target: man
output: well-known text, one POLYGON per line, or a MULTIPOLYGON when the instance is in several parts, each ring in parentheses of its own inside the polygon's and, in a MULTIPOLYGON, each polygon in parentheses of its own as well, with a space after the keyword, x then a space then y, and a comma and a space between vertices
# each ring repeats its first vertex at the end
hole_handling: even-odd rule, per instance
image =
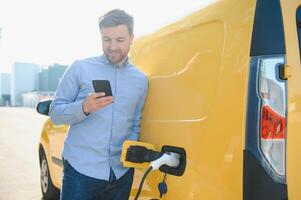
POLYGON ((120 161, 122 145, 125 140, 138 140, 139 136, 141 114, 146 96, 148 87, 147 77, 129 62, 128 53, 133 40, 133 18, 124 11, 115 9, 109 12, 100 18, 99 25, 102 38, 102 46, 104 55, 87 59, 76 61, 67 69, 57 91, 53 101, 50 107, 50 115, 51 119, 54 124, 69 124, 70 126, 62 154, 64 167, 62 185, 61 200, 88 200, 92 199, 111 200, 128 200, 133 178, 133 169, 124 168, 120 161), (92 80, 109 80, 111 85, 113 96, 107 96, 103 93, 94 93, 92 80))

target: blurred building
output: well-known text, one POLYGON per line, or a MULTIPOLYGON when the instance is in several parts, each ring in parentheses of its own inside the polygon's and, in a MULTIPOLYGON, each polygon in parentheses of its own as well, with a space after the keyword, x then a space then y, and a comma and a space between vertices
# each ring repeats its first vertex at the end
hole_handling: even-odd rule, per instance
POLYGON ((11 74, 7 73, 0 73, 0 106, 9 105, 11 105, 10 96, 10 88, 11 74))
POLYGON ((33 91, 37 91, 38 87, 38 78, 39 70, 40 66, 35 64, 29 63, 26 63, 17 62, 12 65, 11 85, 11 105, 14 106, 23 106, 22 93, 25 93, 33 91))
POLYGON ((43 92, 47 91, 52 92, 56 91, 56 90, 61 79, 64 73, 68 66, 64 65, 55 64, 50 66, 49 66, 46 68, 42 68, 39 74, 39 86, 38 91, 43 91, 43 92))
POLYGON ((42 100, 47 99, 51 99, 54 95, 60 81, 65 71, 68 66, 64 65, 54 64, 53 65, 40 67, 40 69, 38 75, 38 84, 37 91, 27 92, 23 92, 22 95, 22 105, 26 107, 36 107, 37 104, 42 100))
POLYGON ((37 107, 36 106, 38 102, 44 99, 48 99, 53 97, 60 81, 65 71, 68 66, 64 65, 55 64, 48 66, 42 66, 30 63, 24 63, 18 62, 13 65, 11 78, 10 83, 11 83, 10 94, 11 105, 14 106, 37 107))
POLYGON ((25 107, 31 107, 35 108, 40 101, 46 99, 50 99, 54 96, 55 92, 45 92, 35 91, 37 92, 32 92, 22 93, 22 105, 25 107))

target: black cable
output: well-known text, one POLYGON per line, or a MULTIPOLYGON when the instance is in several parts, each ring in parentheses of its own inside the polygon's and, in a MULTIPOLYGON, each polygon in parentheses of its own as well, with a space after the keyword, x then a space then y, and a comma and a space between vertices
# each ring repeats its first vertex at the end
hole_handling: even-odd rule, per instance
POLYGON ((134 200, 138 200, 138 198, 140 195, 142 188, 144 182, 147 176, 150 172, 152 170, 152 166, 150 167, 149 167, 143 176, 139 186, 139 188, 135 197, 134 200))
POLYGON ((161 157, 164 153, 163 152, 159 152, 149 149, 145 148, 147 147, 136 145, 132 145, 128 147, 126 155, 126 161, 128 161, 136 163, 150 162, 156 160, 161 157))

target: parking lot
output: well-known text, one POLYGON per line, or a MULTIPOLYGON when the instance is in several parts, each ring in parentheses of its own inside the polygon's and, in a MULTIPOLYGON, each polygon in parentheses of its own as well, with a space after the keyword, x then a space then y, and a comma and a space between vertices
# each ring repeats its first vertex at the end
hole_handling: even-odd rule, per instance
POLYGON ((38 143, 40 132, 44 121, 46 117, 39 114, 33 108, 18 108, 0 107, 0 182, 0 200, 34 200, 41 199, 41 193, 39 179, 38 143))

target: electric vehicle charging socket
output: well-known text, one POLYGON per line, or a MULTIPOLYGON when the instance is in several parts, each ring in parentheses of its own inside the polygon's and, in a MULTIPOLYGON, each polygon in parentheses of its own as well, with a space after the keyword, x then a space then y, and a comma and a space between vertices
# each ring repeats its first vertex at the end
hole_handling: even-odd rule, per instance
POLYGON ((180 176, 184 173, 186 165, 186 153, 184 149, 180 147, 171 146, 165 145, 162 147, 161 152, 154 151, 154 147, 152 144, 134 141, 128 141, 130 140, 124 142, 121 157, 121 161, 125 167, 144 167, 149 166, 147 170, 143 176, 141 181, 137 192, 134 200, 138 200, 141 191, 145 180, 148 174, 152 171, 158 169, 165 174, 164 179, 160 184, 159 182, 158 188, 160 192, 160 197, 167 192, 167 186, 165 180, 166 174, 170 174, 180 176))
POLYGON ((161 152, 171 152, 176 153, 180 155, 179 161, 179 165, 177 167, 173 167, 166 165, 162 165, 159 169, 161 172, 177 176, 181 176, 184 174, 186 167, 186 152, 184 148, 180 147, 165 145, 163 146, 162 147, 161 152))
POLYGON ((185 170, 186 166, 186 153, 184 148, 180 147, 166 145, 162 146, 161 151, 155 151, 154 145, 148 143, 128 140, 123 143, 123 147, 121 157, 121 161, 125 167, 142 168, 148 168, 151 164, 152 161, 155 169, 159 168, 161 172, 177 176, 182 176, 185 170), (168 155, 164 155, 165 152, 168 155), (154 161, 157 160, 159 161, 154 161))

